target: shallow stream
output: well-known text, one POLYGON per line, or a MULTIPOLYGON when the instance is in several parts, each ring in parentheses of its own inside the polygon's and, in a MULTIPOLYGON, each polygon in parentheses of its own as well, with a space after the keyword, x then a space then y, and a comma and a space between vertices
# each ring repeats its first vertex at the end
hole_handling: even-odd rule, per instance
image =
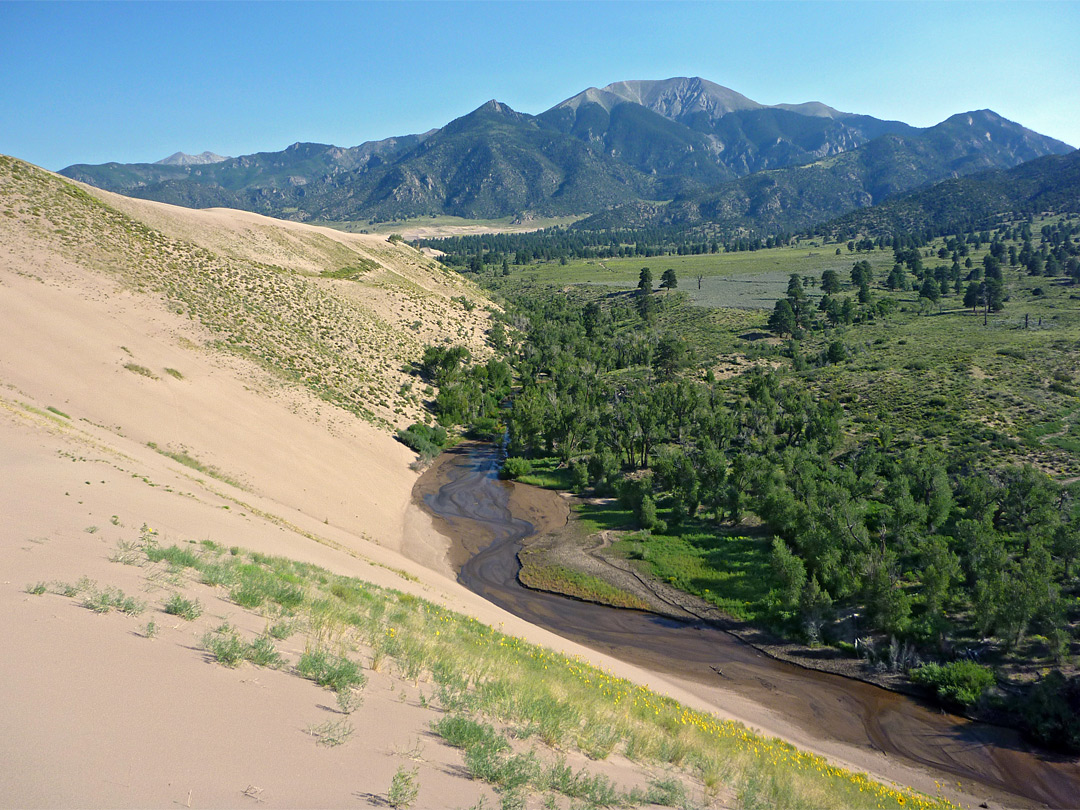
POLYGON ((637 611, 607 607, 526 589, 518 583, 518 554, 523 539, 533 533, 533 524, 514 512, 511 494, 518 485, 498 480, 499 453, 493 446, 469 444, 440 459, 417 483, 417 493, 458 547, 469 554, 458 575, 462 584, 515 615, 576 642, 644 668, 722 687, 769 708, 785 721, 801 727, 819 739, 875 750, 966 785, 983 785, 996 803, 1080 807, 1080 763, 1034 751, 1013 731, 957 717, 870 684, 796 666, 770 658, 726 632, 700 623, 680 622, 637 611))

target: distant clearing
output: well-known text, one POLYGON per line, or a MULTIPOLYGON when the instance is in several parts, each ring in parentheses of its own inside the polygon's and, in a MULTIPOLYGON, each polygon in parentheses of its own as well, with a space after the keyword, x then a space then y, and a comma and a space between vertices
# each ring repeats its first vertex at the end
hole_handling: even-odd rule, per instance
POLYGON ((518 233, 529 232, 551 227, 570 225, 585 217, 580 215, 576 216, 526 218, 511 216, 495 219, 475 219, 444 215, 375 223, 355 222, 321 222, 313 223, 351 233, 389 234, 396 233, 409 240, 498 233, 518 233))

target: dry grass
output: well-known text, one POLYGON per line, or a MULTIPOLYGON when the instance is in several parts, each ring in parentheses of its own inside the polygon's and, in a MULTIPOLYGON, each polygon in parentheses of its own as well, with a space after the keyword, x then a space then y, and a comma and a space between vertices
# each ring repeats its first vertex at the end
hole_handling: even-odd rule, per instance
MULTIPOLYGON (((110 274, 128 289, 162 295, 170 309, 203 325, 215 336, 210 346, 251 359, 288 384, 305 387, 323 399, 385 428, 401 427, 425 417, 421 397, 402 393, 402 385, 410 380, 407 365, 419 359, 426 344, 448 342, 465 344, 479 358, 490 354, 483 339, 490 321, 476 288, 409 246, 233 212, 184 210, 125 198, 84 187, 11 158, 0 156, 0 238, 12 244, 30 240, 51 246, 71 262, 110 274), (469 312, 452 298, 463 296, 482 305, 469 312)), ((158 382, 158 374, 131 363, 126 368, 158 382)))

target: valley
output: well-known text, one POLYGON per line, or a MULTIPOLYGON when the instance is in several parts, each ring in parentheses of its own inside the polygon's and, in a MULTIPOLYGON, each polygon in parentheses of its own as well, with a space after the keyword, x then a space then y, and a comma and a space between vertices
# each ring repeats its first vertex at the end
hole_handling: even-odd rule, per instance
POLYGON ((177 154, 153 164, 74 164, 58 174, 0 155, 0 509, 4 648, 19 652, 0 670, 4 739, 0 796, 7 806, 230 806, 773 807, 1067 807, 1078 788, 1080 574, 1080 220, 1077 151, 984 109, 922 128, 812 103, 765 105, 698 77, 592 87, 534 116, 494 100, 436 130, 343 148, 311 143, 236 157, 177 154))
POLYGON ((793 666, 763 654, 749 644, 724 631, 722 621, 702 621, 687 611, 640 612, 528 590, 519 583, 519 554, 534 532, 556 529, 567 506, 557 498, 517 491, 523 486, 498 480, 499 454, 481 445, 445 459, 416 482, 417 494, 464 553, 458 579, 469 588, 520 617, 591 647, 644 667, 699 684, 705 694, 723 694, 716 702, 726 706, 738 695, 743 721, 785 729, 782 735, 814 750, 825 750, 870 770, 891 770, 899 760, 910 783, 932 793, 928 777, 915 775, 920 767, 929 769, 935 787, 958 778, 1011 807, 1021 800, 1065 807, 1080 781, 1080 767, 1069 761, 1048 762, 1011 732, 964 719, 871 686, 793 666))
POLYGON ((644 669, 537 628, 456 585, 449 573, 450 544, 411 502, 413 457, 387 427, 408 418, 416 385, 399 384, 394 344, 379 335, 410 334, 415 311, 450 343, 490 329, 476 287, 400 243, 221 211, 193 212, 89 190, 5 157, 0 231, 3 476, 3 644, 19 654, 5 660, 0 685, 7 705, 1 795, 17 806, 191 804, 331 805, 409 796, 425 807, 525 800, 594 803, 738 805, 793 794, 846 804, 866 791, 888 805, 948 806, 951 786, 934 799, 872 780, 862 766, 801 751, 716 713, 718 702, 674 677, 644 669), (498 726, 486 759, 440 720, 453 714, 467 730, 498 726), (352 329, 367 329, 369 351, 343 358, 340 340, 360 340, 352 329), (497 696, 534 694, 529 706, 497 696), (272 299, 283 317, 270 319, 263 308, 272 299), (591 737, 586 731, 606 728, 619 735, 591 737))

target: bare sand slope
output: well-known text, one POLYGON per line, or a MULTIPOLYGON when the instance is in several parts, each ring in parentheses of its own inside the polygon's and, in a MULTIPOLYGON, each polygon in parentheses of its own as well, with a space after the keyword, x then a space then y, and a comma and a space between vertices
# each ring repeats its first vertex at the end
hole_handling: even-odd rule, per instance
MULTIPOLYGON (((488 787, 466 777, 460 753, 439 742, 429 727, 439 715, 430 705, 431 683, 407 681, 392 670, 374 671, 364 659, 368 681, 362 706, 348 719, 339 713, 331 693, 289 672, 244 666, 234 671, 212 662, 199 639, 225 622, 250 638, 265 630, 267 620, 230 602, 226 590, 209 588, 169 572, 167 566, 137 567, 119 564, 117 551, 135 542, 147 523, 162 544, 209 541, 297 559, 440 602, 498 625, 499 612, 458 591, 453 583, 378 546, 266 498, 233 491, 111 431, 44 412, 7 391, 0 402, 0 502, 0 532, 0 674, 0 807, 218 807, 251 806, 304 807, 381 806, 396 770, 417 768, 418 807, 467 807, 485 798, 490 807, 497 801, 488 787), (122 591, 147 605, 141 615, 99 614, 57 592, 81 580, 122 591), (175 592, 201 601, 206 611, 193 623, 165 613, 165 600, 175 592), (347 720, 355 732, 339 747, 318 744, 328 725, 347 720), (148 638, 147 623, 157 625, 156 637, 148 638)), ((629 762, 615 760, 588 766, 627 787, 642 785, 647 775, 629 762)), ((301 633, 277 645, 288 661, 295 664, 307 641, 301 633)), ((570 756, 571 765, 582 767, 582 757, 570 756)))

